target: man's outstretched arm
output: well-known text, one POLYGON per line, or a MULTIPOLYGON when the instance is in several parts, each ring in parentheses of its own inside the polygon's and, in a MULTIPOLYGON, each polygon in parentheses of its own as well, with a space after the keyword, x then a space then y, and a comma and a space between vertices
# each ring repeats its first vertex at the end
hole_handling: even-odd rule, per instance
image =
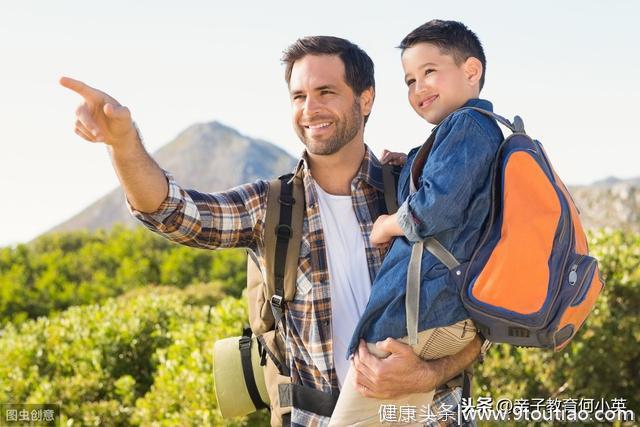
POLYGON ((129 109, 104 92, 91 87, 82 82, 64 76, 60 81, 61 85, 77 93, 83 97, 83 102, 76 111, 76 117, 75 132, 84 139, 91 142, 100 142, 107 145, 111 156, 113 165, 128 200, 135 209, 144 212, 155 212, 168 195, 168 187, 167 180, 163 171, 146 151, 139 137, 138 132, 133 123, 129 109))
POLYGON ((353 363, 356 371, 355 380, 357 389, 363 396, 386 399, 396 397, 403 394, 428 392, 445 383, 459 374, 478 357, 482 344, 481 338, 477 337, 463 349, 454 355, 431 361, 424 361, 415 354, 410 346, 401 342, 390 338, 377 344, 380 349, 391 353, 387 358, 379 359, 368 352, 366 344, 362 341, 353 359, 353 363))

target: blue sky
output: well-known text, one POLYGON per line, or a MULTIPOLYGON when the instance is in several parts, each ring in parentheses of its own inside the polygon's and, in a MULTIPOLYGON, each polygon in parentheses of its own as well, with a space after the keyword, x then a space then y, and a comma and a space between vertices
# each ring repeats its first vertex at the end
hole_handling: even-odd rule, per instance
POLYGON ((640 87, 638 50, 640 1, 572 1, 556 2, 443 1, 367 2, 326 1, 312 4, 291 1, 271 2, 246 1, 235 4, 199 1, 166 2, 158 1, 96 1, 0 2, 0 120, 3 138, 0 159, 0 184, 4 194, 0 218, 0 245, 26 241, 78 212, 118 184, 104 146, 84 142, 73 133, 74 111, 81 99, 56 84, 60 75, 69 75, 107 91, 131 109, 142 130, 148 150, 155 151, 192 123, 218 120, 246 134, 276 143, 296 157, 302 148, 290 125, 289 102, 279 59, 283 49, 300 36, 316 34, 338 35, 356 42, 370 54, 376 65, 377 97, 364 139, 378 154, 384 147, 403 152, 422 142, 431 127, 417 117, 408 104, 396 45, 407 32, 431 18, 456 19, 466 23, 482 39, 488 59, 486 83, 482 96, 492 101, 496 111, 506 116, 521 115, 530 134, 543 142, 560 175, 570 184, 588 183, 610 176, 628 177, 640 175, 638 137, 636 126, 640 87))

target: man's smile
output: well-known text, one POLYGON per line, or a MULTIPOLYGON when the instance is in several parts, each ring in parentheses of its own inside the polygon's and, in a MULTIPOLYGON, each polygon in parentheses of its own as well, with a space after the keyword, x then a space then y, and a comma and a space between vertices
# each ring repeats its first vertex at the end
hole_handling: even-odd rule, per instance
POLYGON ((333 122, 327 121, 324 122, 321 122, 303 125, 305 129, 307 134, 313 135, 317 135, 323 133, 328 129, 329 129, 333 122))
POLYGON ((316 129, 326 127, 330 125, 332 123, 328 122, 324 122, 320 123, 304 125, 303 126, 308 129, 316 129))

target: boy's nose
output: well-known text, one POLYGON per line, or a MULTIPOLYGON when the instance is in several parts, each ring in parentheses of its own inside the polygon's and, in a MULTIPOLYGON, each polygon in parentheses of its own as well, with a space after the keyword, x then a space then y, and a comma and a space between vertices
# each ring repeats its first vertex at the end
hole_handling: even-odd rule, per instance
POLYGON ((415 91, 416 93, 420 93, 426 90, 427 86, 423 80, 421 79, 417 79, 415 83, 415 91))

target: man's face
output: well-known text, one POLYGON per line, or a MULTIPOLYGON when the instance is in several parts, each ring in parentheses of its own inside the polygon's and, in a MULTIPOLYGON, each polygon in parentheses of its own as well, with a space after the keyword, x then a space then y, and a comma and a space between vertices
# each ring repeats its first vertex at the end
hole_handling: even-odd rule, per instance
POLYGON ((355 96, 352 89, 348 86, 345 80, 345 69, 342 61, 337 55, 307 55, 301 59, 296 61, 292 68, 289 86, 290 97, 292 105, 292 119, 294 128, 309 153, 319 155, 329 155, 337 152, 355 138, 362 131, 364 118, 360 98, 355 96))
POLYGON ((429 43, 419 43, 404 50, 402 57, 402 63, 405 74, 405 79, 408 89, 408 99, 416 113, 432 124, 438 124, 449 114, 464 105, 466 101, 477 96, 477 87, 473 85, 469 78, 469 74, 466 68, 467 64, 457 65, 452 55, 442 53, 438 47, 429 43))

